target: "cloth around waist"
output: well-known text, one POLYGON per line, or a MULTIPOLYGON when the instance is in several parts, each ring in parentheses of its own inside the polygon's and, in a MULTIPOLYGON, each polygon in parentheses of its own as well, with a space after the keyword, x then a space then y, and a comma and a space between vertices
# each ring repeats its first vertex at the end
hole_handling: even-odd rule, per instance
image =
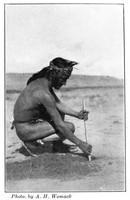
MULTIPOLYGON (((46 120, 40 119, 31 119, 33 120, 23 121, 14 120, 12 123, 11 129, 14 129, 15 124, 25 124, 23 123, 35 124, 40 122, 44 122, 46 120)), ((52 120, 49 121, 52 122, 52 120)))

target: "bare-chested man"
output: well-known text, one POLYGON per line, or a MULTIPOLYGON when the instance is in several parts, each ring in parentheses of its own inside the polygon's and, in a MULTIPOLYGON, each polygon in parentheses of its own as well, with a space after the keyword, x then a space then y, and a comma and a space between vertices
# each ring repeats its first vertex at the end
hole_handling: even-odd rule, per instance
POLYGON ((60 58, 55 58, 50 62, 49 66, 44 68, 40 71, 32 76, 27 83, 27 87, 22 91, 17 100, 14 107, 14 121, 13 123, 15 127, 18 137, 23 141, 26 146, 30 148, 31 145, 35 144, 37 140, 45 138, 53 134, 57 134, 61 140, 68 139, 79 147, 86 155, 90 154, 92 150, 92 146, 87 143, 82 141, 74 135, 75 128, 73 124, 69 122, 64 121, 64 116, 69 115, 75 117, 79 119, 88 120, 88 113, 86 110, 82 110, 79 112, 75 111, 68 107, 60 101, 52 89, 54 88, 58 90, 63 85, 65 85, 67 80, 70 76, 74 65, 78 64, 78 63, 60 58))

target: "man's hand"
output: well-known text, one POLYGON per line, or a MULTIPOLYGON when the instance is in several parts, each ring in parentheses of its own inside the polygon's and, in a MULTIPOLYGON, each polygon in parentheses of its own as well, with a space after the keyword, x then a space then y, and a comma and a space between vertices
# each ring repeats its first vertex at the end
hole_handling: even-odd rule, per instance
POLYGON ((88 120, 88 115, 89 111, 85 110, 82 110, 78 113, 77 118, 85 120, 85 121, 88 120))
POLYGON ((85 142, 82 142, 81 146, 80 144, 80 148, 86 155, 90 155, 92 151, 92 145, 89 144, 85 142))

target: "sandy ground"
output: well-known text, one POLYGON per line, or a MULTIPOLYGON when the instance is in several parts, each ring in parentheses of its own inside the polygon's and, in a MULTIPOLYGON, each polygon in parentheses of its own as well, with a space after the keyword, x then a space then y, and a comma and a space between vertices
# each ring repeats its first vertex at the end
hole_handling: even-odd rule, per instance
MULTIPOLYGON (((62 152, 52 153, 52 150, 50 146, 43 149, 43 152, 40 152, 37 158, 30 157, 23 147, 21 142, 17 137, 14 130, 10 130, 13 107, 15 101, 18 95, 17 93, 11 94, 7 94, 6 99, 6 149, 5 154, 6 160, 5 164, 6 172, 6 192, 23 192, 64 191, 125 191, 125 135, 124 126, 123 93, 123 88, 96 88, 98 89, 77 90, 72 92, 58 93, 59 97, 67 104, 79 111, 82 107, 81 99, 85 99, 87 103, 87 106, 90 112, 87 124, 88 139, 90 144, 93 146, 92 160, 90 163, 80 150, 76 153, 62 152)), ((84 129, 84 125, 83 121, 67 116, 66 120, 74 123, 76 128, 76 136, 85 141, 84 129)), ((67 139, 65 143, 69 143, 67 139)))

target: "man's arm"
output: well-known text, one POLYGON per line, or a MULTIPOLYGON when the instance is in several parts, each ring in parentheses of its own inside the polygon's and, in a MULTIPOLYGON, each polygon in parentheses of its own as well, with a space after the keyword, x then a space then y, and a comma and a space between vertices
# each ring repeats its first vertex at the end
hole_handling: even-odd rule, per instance
POLYGON ((79 139, 79 138, 76 137, 66 125, 64 121, 62 119, 56 107, 56 105, 55 100, 51 94, 47 93, 42 95, 40 91, 38 94, 38 101, 43 104, 51 118, 54 124, 54 127, 56 131, 58 131, 63 134, 63 136, 67 138, 69 140, 77 145, 84 153, 89 154, 91 153, 91 149, 92 149, 91 145, 87 144, 79 139))
POLYGON ((51 92, 56 102, 56 107, 58 110, 59 111, 67 115, 73 116, 74 117, 78 117, 78 112, 73 110, 69 107, 60 101, 57 96, 52 89, 51 92))
POLYGON ((60 102, 56 102, 56 106, 59 111, 67 115, 69 115, 75 117, 79 119, 83 119, 82 120, 84 119, 85 121, 88 120, 88 113, 90 113, 86 110, 82 110, 78 112, 73 110, 69 107, 64 104, 65 103, 60 102))
POLYGON ((56 103, 55 100, 51 94, 47 93, 42 95, 41 92, 38 94, 39 101, 43 104, 51 118, 53 122, 55 130, 61 132, 64 136, 72 142, 78 145, 79 146, 81 145, 82 141, 78 139, 78 138, 74 136, 70 129, 67 127, 65 123, 62 119, 56 107, 56 103))
POLYGON ((78 117, 78 112, 73 110, 69 107, 60 101, 61 102, 56 102, 56 106, 59 111, 67 115, 75 117, 78 117))

